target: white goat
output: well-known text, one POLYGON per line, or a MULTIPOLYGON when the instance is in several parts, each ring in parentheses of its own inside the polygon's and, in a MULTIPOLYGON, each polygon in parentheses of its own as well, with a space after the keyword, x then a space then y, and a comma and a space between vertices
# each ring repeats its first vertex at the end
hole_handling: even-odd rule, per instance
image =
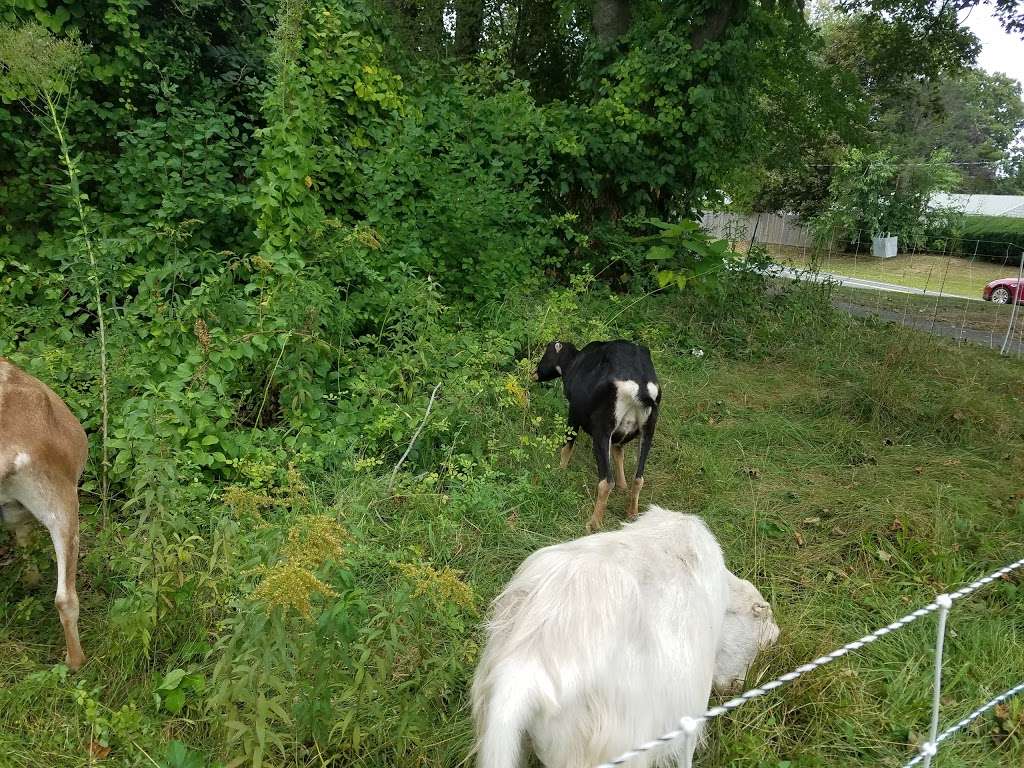
MULTIPOLYGON (((724 692, 743 679, 758 650, 776 641, 779 633, 770 608, 754 586, 727 571, 719 545, 700 518, 651 506, 636 522, 612 531, 541 549, 528 557, 493 604, 486 646, 473 679, 472 700, 480 768, 519 768, 526 736, 540 761, 549 768, 591 768, 675 727, 681 715, 699 716, 707 707, 712 686, 724 692)), ((677 741, 634 759, 629 768, 666 764, 690 765, 693 749, 677 741)))

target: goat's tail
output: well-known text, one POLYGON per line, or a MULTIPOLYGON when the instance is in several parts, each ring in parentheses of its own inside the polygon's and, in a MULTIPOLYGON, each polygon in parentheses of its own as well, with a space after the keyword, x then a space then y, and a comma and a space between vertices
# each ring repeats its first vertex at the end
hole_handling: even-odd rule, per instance
POLYGON ((554 700, 552 681, 545 671, 537 665, 522 663, 514 665, 508 663, 499 665, 491 671, 491 680, 480 686, 474 685, 474 714, 478 717, 477 768, 519 768, 522 761, 522 746, 527 725, 544 699, 554 700))
POLYGON ((658 403, 660 396, 660 388, 658 384, 654 382, 643 382, 637 390, 636 398, 644 407, 653 409, 658 403))

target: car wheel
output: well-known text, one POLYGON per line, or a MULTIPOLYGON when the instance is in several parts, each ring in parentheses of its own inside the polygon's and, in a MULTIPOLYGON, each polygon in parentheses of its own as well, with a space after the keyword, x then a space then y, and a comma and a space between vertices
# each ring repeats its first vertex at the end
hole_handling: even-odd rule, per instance
POLYGON ((1010 293, 1008 289, 1004 287, 996 287, 991 294, 991 302, 997 304, 1007 304, 1010 300, 1010 293))

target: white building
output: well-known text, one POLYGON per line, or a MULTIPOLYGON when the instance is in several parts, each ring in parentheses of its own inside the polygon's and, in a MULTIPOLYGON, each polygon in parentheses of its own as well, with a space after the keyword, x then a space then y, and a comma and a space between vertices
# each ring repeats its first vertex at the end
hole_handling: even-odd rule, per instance
POLYGON ((1024 195, 961 194, 943 193, 936 193, 931 200, 932 204, 938 207, 951 207, 961 210, 968 215, 1007 216, 1024 218, 1024 195))

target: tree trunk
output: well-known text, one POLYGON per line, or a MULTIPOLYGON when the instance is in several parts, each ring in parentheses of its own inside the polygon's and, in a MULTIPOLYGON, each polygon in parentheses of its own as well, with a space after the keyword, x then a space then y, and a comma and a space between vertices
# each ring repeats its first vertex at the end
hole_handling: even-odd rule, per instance
POLYGON ((709 11, 704 20, 703 24, 695 28, 691 36, 691 43, 695 51, 700 50, 706 44, 710 42, 717 42, 724 34, 730 23, 735 20, 739 12, 742 0, 722 0, 713 11, 709 11))
POLYGON ((484 5, 483 0, 456 0, 455 56, 460 59, 469 59, 479 53, 484 15, 484 5))
POLYGON ((575 53, 567 43, 564 32, 560 24, 559 0, 522 0, 517 8, 515 32, 512 45, 511 58, 516 77, 530 81, 532 92, 539 103, 546 103, 551 100, 568 98, 572 90, 573 74, 577 61, 575 53))
POLYGON ((629 0, 595 0, 592 12, 592 22, 595 35, 601 43, 607 45, 628 32, 631 24, 631 10, 629 0))

